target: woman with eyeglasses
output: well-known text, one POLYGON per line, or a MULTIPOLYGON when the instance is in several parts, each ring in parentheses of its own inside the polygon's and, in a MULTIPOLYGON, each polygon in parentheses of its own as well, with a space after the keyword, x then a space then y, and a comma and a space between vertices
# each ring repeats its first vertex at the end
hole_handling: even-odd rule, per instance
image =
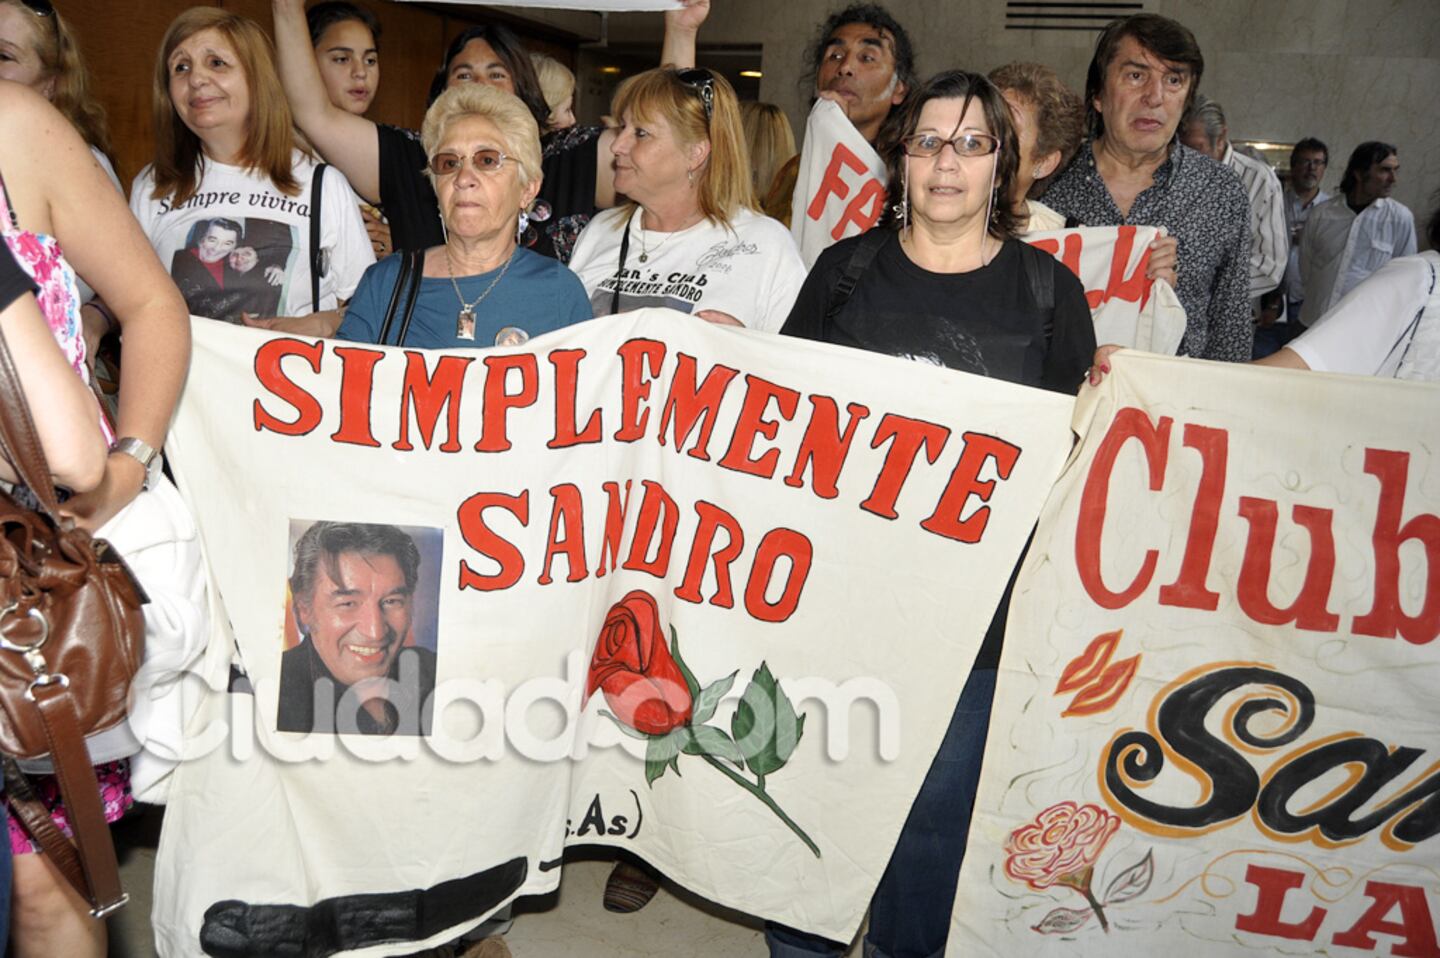
POLYGON ((397 253, 379 262, 366 273, 337 334, 340 339, 426 348, 466 348, 520 345, 532 337, 591 318, 590 306, 581 282, 563 264, 518 245, 527 209, 541 187, 539 129, 527 105, 508 93, 482 84, 462 84, 444 92, 427 113, 422 132, 429 178, 438 200, 445 240, 423 251, 397 253))
MULTIPOLYGON (((1068 394, 1078 392, 1096 349, 1092 320, 1080 281, 1053 258, 1016 239, 1016 212, 1011 203, 1019 146, 1004 98, 991 82, 978 74, 952 70, 931 78, 907 100, 898 142, 888 152, 890 218, 869 233, 837 243, 819 256, 781 333, 875 351, 1068 394)), ((945 736, 906 821, 888 867, 873 899, 866 947, 884 955, 926 955, 943 953, 984 749, 1009 598, 1008 588, 984 639, 945 736)), ((845 946, 774 926, 766 933, 772 956, 841 955, 845 946)))
MULTIPOLYGON (((419 136, 412 131, 373 122, 335 107, 327 97, 306 32, 303 0, 271 0, 281 77, 301 130, 326 160, 344 172, 364 200, 380 207, 389 222, 397 250, 427 249, 443 242, 437 196, 422 172, 426 159, 419 136)), ((615 197, 608 146, 612 133, 593 126, 575 126, 545 134, 542 152, 543 186, 529 211, 520 245, 567 263, 577 235, 597 208, 613 206, 615 197)), ((550 112, 528 53, 514 33, 502 25, 471 26, 454 38, 430 86, 431 105, 447 89, 470 82, 493 86, 522 99, 542 131, 547 128, 550 112)), ((684 7, 667 12, 663 62, 693 65, 696 33, 708 13, 709 0, 684 0, 684 7)))
POLYGON ((757 211, 738 100, 727 81, 709 71, 661 68, 629 78, 617 91, 611 113, 621 121, 613 146, 616 187, 630 202, 597 215, 579 238, 570 265, 585 284, 597 315, 648 307, 671 307, 713 322, 777 332, 805 279, 804 265, 787 228, 757 211))

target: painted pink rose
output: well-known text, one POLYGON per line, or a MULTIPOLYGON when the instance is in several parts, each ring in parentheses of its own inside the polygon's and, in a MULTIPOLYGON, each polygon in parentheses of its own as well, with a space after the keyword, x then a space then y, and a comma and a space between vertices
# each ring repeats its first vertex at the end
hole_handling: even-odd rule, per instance
POLYGON ((1078 805, 1068 800, 1041 811, 1035 821, 1013 831, 1007 840, 1005 870, 1010 879, 1022 882, 1039 891, 1059 883, 1078 886, 1077 880, 1088 887, 1088 871, 1092 869, 1105 845, 1120 827, 1120 818, 1093 804, 1078 805))

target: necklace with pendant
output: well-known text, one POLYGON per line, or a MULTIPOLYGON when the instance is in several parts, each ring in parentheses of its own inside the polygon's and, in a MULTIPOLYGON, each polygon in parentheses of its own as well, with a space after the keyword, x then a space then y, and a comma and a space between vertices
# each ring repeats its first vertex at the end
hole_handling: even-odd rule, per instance
POLYGON ((453 264, 448 245, 444 249, 450 278, 456 295, 461 305, 461 309, 457 315, 456 332, 457 339, 475 340, 476 308, 493 290, 506 273, 514 257, 514 250, 497 275, 477 298, 468 304, 461 293, 454 271, 453 264))
POLYGON ((664 239, 660 241, 653 250, 647 248, 646 239, 647 233, 642 223, 639 227, 640 233, 641 249, 641 253, 639 257, 639 262, 643 264, 648 262, 649 255, 653 252, 658 252, 676 233, 674 232, 666 234, 664 239))

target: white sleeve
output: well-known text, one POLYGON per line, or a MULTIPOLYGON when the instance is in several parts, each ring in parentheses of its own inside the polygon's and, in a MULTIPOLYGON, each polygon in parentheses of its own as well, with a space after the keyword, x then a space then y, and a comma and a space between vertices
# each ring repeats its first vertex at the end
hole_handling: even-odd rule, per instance
POLYGON ((1394 250, 1394 256, 1398 257, 1405 256, 1414 256, 1417 252, 1417 240, 1413 213, 1405 209, 1402 225, 1398 235, 1394 250))
POLYGON ((322 280, 322 303, 332 295, 338 300, 348 300, 354 293, 364 272, 375 262, 374 253, 359 208, 360 200, 341 171, 332 166, 326 166, 322 191, 321 247, 328 252, 328 271, 322 280))
POLYGON ((1352 289, 1325 315, 1323 324, 1317 325, 1288 344, 1312 370, 1374 376, 1382 371, 1395 346, 1426 301, 1429 271, 1425 261, 1418 256, 1393 260, 1352 289))
POLYGON ((765 231, 767 245, 774 248, 773 264, 766 290, 762 290, 754 322, 746 325, 763 332, 778 333, 791 311, 806 277, 807 271, 791 233, 776 221, 767 218, 762 221, 766 227, 775 227, 765 231))
POLYGON ((1283 277, 1288 260, 1288 232, 1285 220, 1282 188, 1275 174, 1266 167, 1255 201, 1256 208, 1252 213, 1256 229, 1256 244, 1251 257, 1251 292, 1252 297, 1276 288, 1283 277))

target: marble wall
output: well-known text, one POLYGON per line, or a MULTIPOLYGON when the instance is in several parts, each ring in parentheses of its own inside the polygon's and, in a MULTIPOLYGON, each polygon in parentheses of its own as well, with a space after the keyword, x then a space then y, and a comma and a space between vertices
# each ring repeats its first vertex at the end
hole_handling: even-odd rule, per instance
MULTIPOLYGON (((1233 137, 1291 142, 1307 135, 1319 136, 1333 153, 1324 186, 1337 186, 1350 150, 1362 140, 1381 139, 1398 145, 1402 165, 1395 197, 1410 207, 1422 223, 1432 207, 1430 197, 1440 184, 1440 3, 1435 0, 1145 0, 1145 8, 1181 20, 1195 32, 1208 61, 1201 89, 1225 107, 1233 137)), ((1010 60, 1031 59, 1050 64, 1079 91, 1095 38, 1089 32, 1035 32, 1006 30, 1002 0, 890 0, 890 6, 914 37, 921 74, 957 65, 985 71, 1010 60)), ((818 24, 843 0, 717 0, 702 36, 702 44, 763 44, 762 98, 783 106, 801 132, 809 101, 804 62, 818 24)), ((661 34, 655 14, 617 14, 608 18, 611 43, 657 43, 661 34)))

